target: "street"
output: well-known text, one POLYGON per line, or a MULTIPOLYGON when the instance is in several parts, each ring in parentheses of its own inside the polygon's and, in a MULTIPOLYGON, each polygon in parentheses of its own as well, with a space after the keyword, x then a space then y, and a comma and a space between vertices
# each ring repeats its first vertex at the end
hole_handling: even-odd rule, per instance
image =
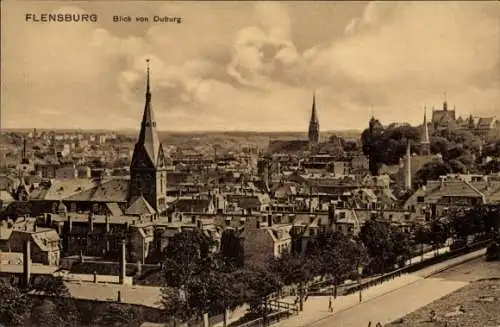
MULTIPOLYGON (((464 274, 460 269, 452 268, 443 273, 439 271, 448 267, 456 265, 460 266, 468 264, 463 262, 480 257, 476 260, 484 260, 484 250, 480 250, 426 268, 411 274, 406 274, 394 279, 362 291, 363 297, 363 302, 359 303, 359 293, 339 297, 333 302, 334 310, 331 314, 328 310, 328 296, 310 296, 304 305, 304 311, 298 315, 274 325, 280 327, 301 327, 305 326, 318 327, 354 327, 367 326, 371 320, 373 327, 378 322, 385 324, 402 317, 407 314, 468 284, 469 280, 453 277, 464 274)), ((286 298, 287 303, 293 298, 286 298)))

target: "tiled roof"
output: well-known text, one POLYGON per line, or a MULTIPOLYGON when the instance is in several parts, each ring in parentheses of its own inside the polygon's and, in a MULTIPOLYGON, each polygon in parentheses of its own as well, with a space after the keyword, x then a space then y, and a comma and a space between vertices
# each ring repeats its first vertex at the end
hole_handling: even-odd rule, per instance
POLYGON ((236 202, 239 208, 246 209, 258 208, 262 205, 261 201, 257 195, 242 195, 228 194, 227 198, 229 202, 236 202))
POLYGON ((93 187, 94 183, 92 181, 85 179, 68 179, 66 180, 52 180, 50 187, 41 186, 29 194, 30 200, 60 200, 65 199, 82 191, 93 187))
POLYGON ((111 215, 115 216, 119 216, 123 215, 123 213, 120 207, 119 207, 117 203, 106 203, 106 206, 111 213, 111 215))
POLYGON ((125 213, 127 215, 150 215, 155 213, 155 211, 145 198, 143 196, 139 196, 132 199, 131 204, 126 210, 125 213))
POLYGON ((174 207, 176 212, 203 212, 207 210, 208 210, 210 204, 210 200, 206 199, 197 199, 185 198, 183 199, 181 198, 172 203, 172 207, 174 207))
POLYGON ((426 187, 426 202, 430 203, 434 203, 438 201, 441 197, 447 196, 462 197, 481 197, 484 195, 480 192, 473 186, 469 183, 461 180, 453 180, 451 181, 445 181, 442 188, 440 186, 440 182, 437 182, 437 188, 434 182, 433 187, 426 187))
POLYGON ((96 190, 91 199, 91 201, 121 202, 126 202, 127 200, 129 188, 129 179, 112 179, 97 186, 96 190))
POLYGON ((122 178, 117 178, 101 182, 99 185, 94 185, 92 188, 86 189, 78 193, 68 197, 64 200, 73 201, 97 201, 104 202, 126 202, 127 200, 129 188, 129 180, 122 178))
POLYGON ((50 251, 50 250, 47 246, 47 242, 54 242, 59 241, 59 236, 57 232, 53 229, 43 229, 45 230, 37 231, 38 232, 32 234, 32 238, 39 248, 43 251, 50 251))

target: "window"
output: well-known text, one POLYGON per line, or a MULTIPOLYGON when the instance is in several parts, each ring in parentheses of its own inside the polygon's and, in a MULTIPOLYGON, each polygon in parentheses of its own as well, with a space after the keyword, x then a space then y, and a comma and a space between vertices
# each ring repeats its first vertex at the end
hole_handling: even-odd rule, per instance
POLYGON ((424 203, 425 199, 425 197, 423 196, 418 196, 417 199, 417 203, 424 203))

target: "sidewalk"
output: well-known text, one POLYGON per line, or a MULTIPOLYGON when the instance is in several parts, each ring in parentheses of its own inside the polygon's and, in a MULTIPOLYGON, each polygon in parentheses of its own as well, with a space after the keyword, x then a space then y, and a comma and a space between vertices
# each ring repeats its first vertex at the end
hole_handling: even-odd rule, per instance
MULTIPOLYGON (((298 316, 294 316, 275 325, 278 327, 298 327, 307 326, 324 319, 328 319, 337 315, 344 311, 359 305, 359 292, 344 296, 338 296, 333 302, 334 312, 328 312, 328 306, 329 296, 311 296, 304 304, 304 311, 300 312, 298 316)), ((476 258, 485 254, 485 250, 483 249, 431 266, 410 274, 405 274, 392 280, 383 283, 361 291, 363 303, 379 298, 383 301, 382 297, 395 291, 424 280, 434 274, 446 269, 476 258)), ((293 303, 296 298, 291 296, 281 300, 284 302, 293 303)))

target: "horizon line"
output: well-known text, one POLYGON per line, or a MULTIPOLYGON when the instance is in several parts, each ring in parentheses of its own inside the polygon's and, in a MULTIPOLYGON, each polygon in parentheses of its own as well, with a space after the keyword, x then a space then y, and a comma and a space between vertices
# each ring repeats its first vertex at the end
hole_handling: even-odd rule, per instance
MULTIPOLYGON (((209 130, 163 130, 157 129, 157 132, 168 133, 303 133, 307 134, 307 131, 291 130, 240 130, 236 129, 232 130, 217 129, 209 130)), ((111 132, 130 131, 140 131, 140 128, 125 128, 113 129, 97 128, 93 129, 89 128, 71 128, 67 127, 53 128, 22 127, 21 127, 14 128, 1 128, 0 130, 1 132, 12 131, 32 131, 36 129, 38 131, 107 131, 111 132)), ((320 131, 320 133, 343 132, 359 132, 364 129, 340 129, 334 130, 330 130, 320 131)))

